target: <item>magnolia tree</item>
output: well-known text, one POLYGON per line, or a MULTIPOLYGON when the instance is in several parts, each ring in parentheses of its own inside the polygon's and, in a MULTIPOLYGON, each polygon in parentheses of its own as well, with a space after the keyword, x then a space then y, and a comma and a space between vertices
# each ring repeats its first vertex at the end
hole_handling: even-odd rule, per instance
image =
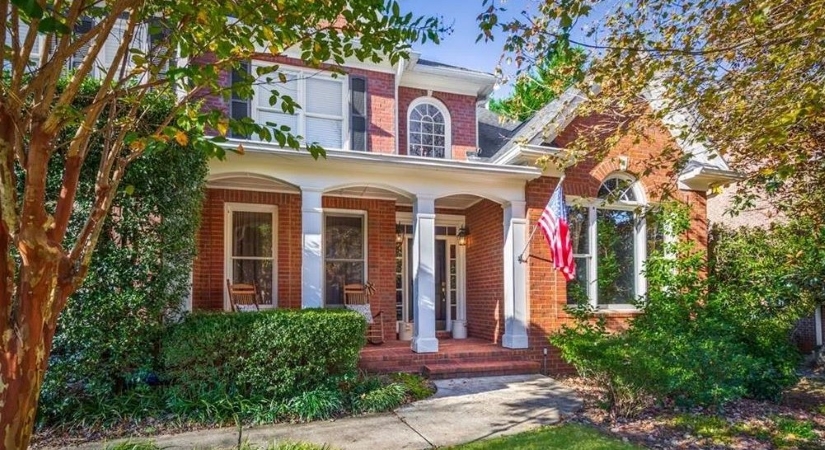
MULTIPOLYGON (((440 28, 438 20, 402 14, 397 2, 381 0, 271 1, 165 0, 0 0, 0 35, 6 36, 0 55, 3 72, 0 87, 0 217, 0 334, 3 343, 0 358, 0 449, 27 448, 30 439, 40 388, 47 366, 58 316, 84 279, 112 202, 130 162, 172 141, 221 157, 226 134, 253 135, 320 156, 323 150, 276 124, 257 125, 248 119, 234 121, 222 111, 208 110, 197 100, 207 95, 251 97, 256 82, 278 83, 287 80, 276 65, 233 80, 233 86, 226 86, 224 73, 238 68, 256 52, 279 54, 288 49, 296 50, 305 64, 335 71, 348 59, 398 62, 416 40, 438 39, 440 28), (102 143, 91 210, 74 209, 82 167, 91 149, 90 142, 102 143), (145 101, 151 92, 175 92, 178 100, 171 113, 150 128, 138 125, 149 108, 145 101), (46 184, 50 164, 63 167, 59 194, 50 196, 46 184), (83 81, 91 76, 102 78, 102 86, 89 92, 83 81), (68 224, 82 214, 80 232, 70 234, 68 224), (68 82, 58 82, 68 72, 68 82)), ((300 105, 273 90, 270 101, 290 113, 300 105)))
MULTIPOLYGON (((825 0, 758 1, 748 0, 647 0, 639 2, 615 2, 595 0, 530 0, 522 13, 502 12, 506 2, 483 0, 484 10, 478 17, 481 31, 479 39, 503 38, 504 57, 524 73, 542 65, 542 55, 572 55, 576 48, 586 49, 591 57, 579 89, 589 100, 582 105, 584 113, 596 113, 603 120, 571 148, 582 153, 602 153, 621 135, 633 134, 643 140, 653 124, 666 119, 682 137, 707 142, 745 177, 740 193, 741 207, 749 204, 756 192, 772 194, 775 204, 795 214, 808 215, 822 223, 825 203, 825 70, 825 0)), ((681 153, 672 148, 648 165, 682 163, 681 153)))

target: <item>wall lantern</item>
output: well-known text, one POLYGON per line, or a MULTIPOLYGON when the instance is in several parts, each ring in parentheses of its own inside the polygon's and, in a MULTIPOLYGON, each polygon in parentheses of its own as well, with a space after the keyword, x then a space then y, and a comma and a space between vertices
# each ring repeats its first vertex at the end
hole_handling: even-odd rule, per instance
POLYGON ((457 236, 458 240, 458 244, 462 246, 465 246, 467 241, 467 236, 469 236, 470 232, 469 228, 468 228, 464 225, 463 225, 458 229, 457 236))
POLYGON ((405 236, 405 228, 404 226, 400 224, 396 224, 396 244, 402 244, 404 240, 405 236))

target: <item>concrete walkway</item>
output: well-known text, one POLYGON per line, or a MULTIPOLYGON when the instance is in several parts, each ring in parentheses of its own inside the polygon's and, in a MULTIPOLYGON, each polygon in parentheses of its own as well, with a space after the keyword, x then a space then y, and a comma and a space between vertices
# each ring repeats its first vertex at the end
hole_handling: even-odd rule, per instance
MULTIPOLYGON (((245 429, 244 438, 255 444, 263 445, 277 441, 304 441, 328 445, 341 450, 408 449, 424 449, 457 444, 501 435, 518 433, 542 425, 554 423, 580 406, 580 400, 570 391, 551 378, 537 375, 528 375, 435 381, 439 392, 431 398, 404 406, 394 412, 303 424, 282 424, 245 429)), ((153 439, 162 449, 185 449, 230 448, 237 443, 237 432, 232 427, 171 435, 159 436, 153 439)), ((83 447, 89 449, 102 448, 98 445, 83 447)))

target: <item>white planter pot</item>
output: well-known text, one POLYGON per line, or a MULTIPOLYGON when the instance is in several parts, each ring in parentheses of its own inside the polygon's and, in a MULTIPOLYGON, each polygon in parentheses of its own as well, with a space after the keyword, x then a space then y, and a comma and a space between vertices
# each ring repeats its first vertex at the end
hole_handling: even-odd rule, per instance
POLYGON ((399 340, 404 341, 411 341, 413 336, 413 324, 408 322, 400 322, 399 325, 399 340))
POLYGON ((452 335, 453 339, 467 339, 467 330, 465 321, 452 321, 452 335))

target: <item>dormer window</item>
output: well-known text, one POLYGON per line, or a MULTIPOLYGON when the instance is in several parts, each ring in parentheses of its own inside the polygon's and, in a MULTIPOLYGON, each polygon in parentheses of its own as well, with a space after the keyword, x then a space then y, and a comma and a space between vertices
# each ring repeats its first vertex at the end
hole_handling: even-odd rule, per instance
POLYGON ((438 158, 451 158, 450 125, 449 113, 444 104, 433 98, 421 98, 412 102, 408 111, 408 155, 438 158))

